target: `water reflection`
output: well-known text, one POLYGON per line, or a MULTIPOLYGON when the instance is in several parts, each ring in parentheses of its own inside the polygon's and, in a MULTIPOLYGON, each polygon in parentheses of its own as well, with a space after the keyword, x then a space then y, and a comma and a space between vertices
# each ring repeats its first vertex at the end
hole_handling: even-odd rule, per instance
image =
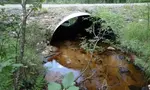
MULTIPOLYGON (((71 69, 63 66, 54 59, 54 60, 51 61, 44 64, 44 66, 47 70, 46 79, 48 82, 56 82, 54 81, 60 82, 65 74, 70 73, 68 72, 72 72, 74 74, 74 78, 76 78, 80 75, 80 71, 78 70, 71 69)), ((80 82, 81 81, 81 77, 80 80, 79 78, 77 82, 80 82)))

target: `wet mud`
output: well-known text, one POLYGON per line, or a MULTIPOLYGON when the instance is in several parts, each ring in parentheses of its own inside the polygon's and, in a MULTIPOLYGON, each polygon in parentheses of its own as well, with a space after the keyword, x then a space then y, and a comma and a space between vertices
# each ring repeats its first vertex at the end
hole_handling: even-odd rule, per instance
MULTIPOLYGON (((63 41, 65 42, 57 43, 56 42, 55 47, 59 48, 55 51, 56 55, 51 56, 53 57, 48 58, 49 63, 50 62, 54 59, 63 66, 82 72, 88 64, 89 60, 90 62, 90 63, 88 67, 82 76, 83 79, 80 82, 80 87, 84 88, 82 89, 85 90, 141 90, 145 83, 144 78, 142 71, 136 68, 133 64, 133 63, 127 61, 126 59, 126 55, 123 53, 119 51, 113 50, 107 50, 102 53, 96 52, 92 55, 89 53, 80 48, 79 43, 81 42, 67 41, 63 41), (132 87, 137 88, 139 89, 132 89, 132 87)), ((51 77, 49 76, 47 75, 47 77, 51 77)))

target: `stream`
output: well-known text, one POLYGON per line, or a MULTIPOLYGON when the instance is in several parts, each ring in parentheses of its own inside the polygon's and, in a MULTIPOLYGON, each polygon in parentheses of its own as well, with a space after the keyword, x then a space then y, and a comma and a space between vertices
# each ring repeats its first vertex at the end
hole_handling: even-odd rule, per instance
POLYGON ((61 81, 63 77, 66 73, 73 72, 73 73, 76 79, 77 78, 85 68, 91 58, 91 61, 91 62, 88 67, 85 71, 83 75, 76 81, 79 83, 80 83, 80 87, 84 89, 82 90, 149 90, 145 87, 145 83, 144 76, 141 70, 133 65, 134 64, 126 60, 126 55, 123 53, 119 51, 115 50, 105 50, 103 53, 95 52, 92 57, 92 60, 91 57, 91 54, 86 52, 82 49, 80 49, 79 44, 79 42, 71 41, 63 41, 65 42, 57 43, 53 46, 57 47, 57 50, 55 50, 56 55, 52 55, 51 57, 47 58, 48 62, 44 64, 44 68, 45 66, 47 69, 47 73, 45 77, 45 78, 48 82, 52 82, 52 81, 61 83, 61 81))

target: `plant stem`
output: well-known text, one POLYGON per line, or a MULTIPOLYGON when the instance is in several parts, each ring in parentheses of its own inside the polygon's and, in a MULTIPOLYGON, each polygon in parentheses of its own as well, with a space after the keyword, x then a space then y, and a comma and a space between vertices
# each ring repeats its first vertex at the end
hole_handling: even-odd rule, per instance
POLYGON ((148 23, 147 28, 149 31, 150 25, 150 15, 149 17, 150 13, 150 7, 149 3, 147 3, 147 7, 148 11, 147 16, 148 20, 147 18, 148 22, 147 20, 148 23))
POLYGON ((91 58, 88 62, 87 66, 85 68, 81 73, 75 80, 75 82, 83 75, 90 65, 90 64, 92 60, 94 51, 99 40, 99 38, 94 45, 93 50, 92 48, 91 58))

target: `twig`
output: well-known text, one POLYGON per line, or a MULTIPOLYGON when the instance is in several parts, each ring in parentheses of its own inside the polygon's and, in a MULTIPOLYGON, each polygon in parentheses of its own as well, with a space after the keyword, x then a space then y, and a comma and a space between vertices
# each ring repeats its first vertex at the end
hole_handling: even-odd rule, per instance
MULTIPOLYGON (((75 80, 75 82, 83 75, 90 65, 91 62, 93 57, 93 53, 95 49, 98 42, 103 39, 104 33, 105 35, 106 29, 102 34, 102 36, 98 38, 95 39, 97 39, 95 44, 94 45, 93 50, 92 48, 91 58, 88 62, 87 66, 85 68, 81 73, 75 80)), ((95 34, 95 30, 93 30, 93 34, 95 34)), ((94 36, 97 37, 99 36, 94 36)), ((102 30, 101 29, 101 31, 102 31, 102 30)))
POLYGON ((91 78, 95 75, 96 71, 93 73, 91 74, 93 75, 91 75, 83 80, 82 82, 81 80, 81 83, 91 78))
POLYGON ((34 8, 30 9, 26 16, 27 19, 28 17, 31 13, 32 13, 33 9, 34 8))
POLYGON ((95 28, 94 25, 92 25, 93 33, 96 38, 95 28))
POLYGON ((91 58, 88 62, 87 66, 85 68, 81 73, 75 80, 75 82, 83 75, 88 68, 92 60, 93 56, 93 51, 94 51, 99 40, 99 38, 94 45, 93 49, 92 50, 91 58))

